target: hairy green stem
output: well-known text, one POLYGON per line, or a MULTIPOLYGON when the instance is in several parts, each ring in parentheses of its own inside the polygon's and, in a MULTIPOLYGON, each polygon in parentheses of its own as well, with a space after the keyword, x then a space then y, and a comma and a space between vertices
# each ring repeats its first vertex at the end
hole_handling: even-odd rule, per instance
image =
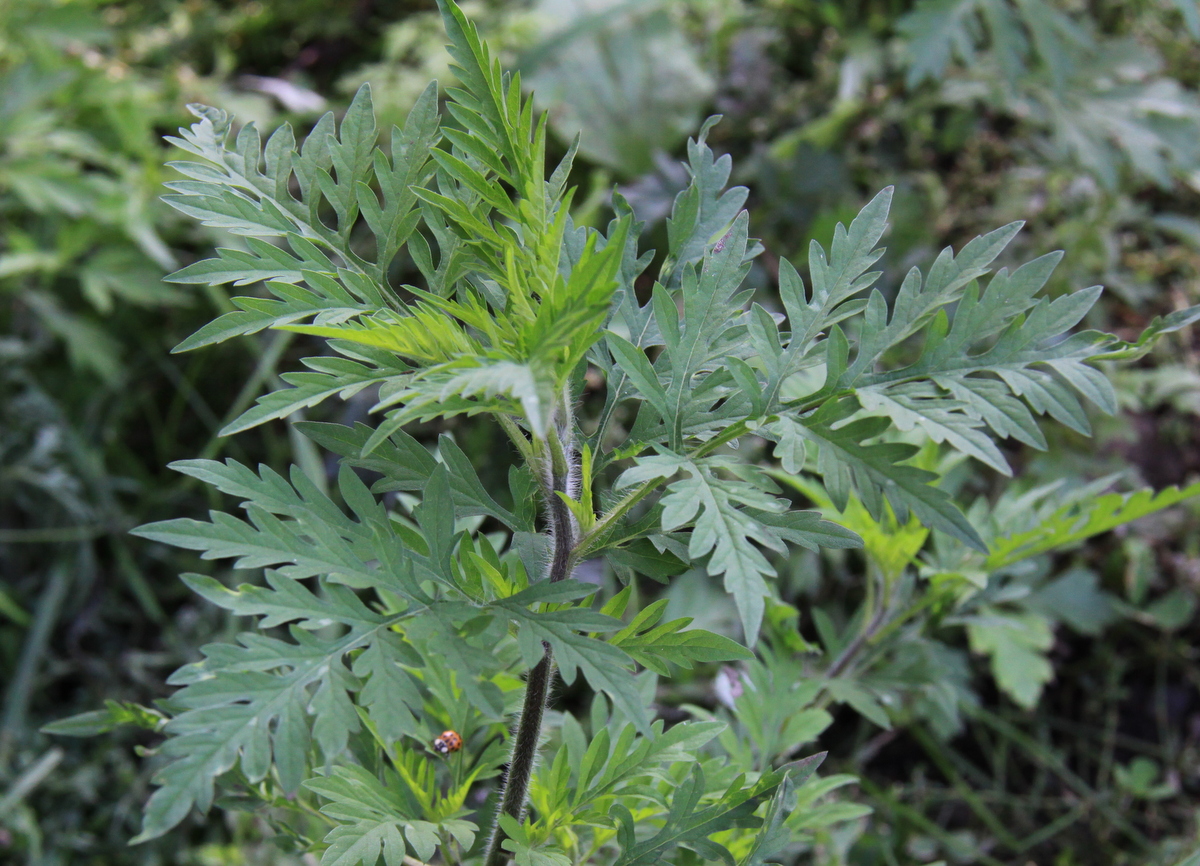
POLYGON ((551 649, 544 644, 544 656, 531 670, 528 676, 525 699, 504 786, 504 792, 497 813, 494 827, 485 862, 487 866, 504 866, 511 855, 501 846, 507 835, 500 824, 501 816, 508 815, 519 821, 523 819, 529 784, 535 765, 548 688, 553 674, 553 662, 551 649))
MULTIPOLYGON (((505 866, 511 855, 502 848, 507 835, 500 824, 501 816, 508 815, 518 821, 523 820, 531 777, 535 766, 547 697, 554 670, 552 649, 543 642, 543 657, 529 672, 523 704, 501 797, 485 859, 486 866, 505 866)), ((571 473, 578 470, 573 449, 562 441, 570 436, 570 419, 561 438, 555 431, 547 444, 547 462, 553 469, 543 483, 543 496, 548 514, 553 545, 547 576, 549 581, 556 582, 568 578, 572 572, 576 530, 570 510, 558 494, 569 493, 571 473)))

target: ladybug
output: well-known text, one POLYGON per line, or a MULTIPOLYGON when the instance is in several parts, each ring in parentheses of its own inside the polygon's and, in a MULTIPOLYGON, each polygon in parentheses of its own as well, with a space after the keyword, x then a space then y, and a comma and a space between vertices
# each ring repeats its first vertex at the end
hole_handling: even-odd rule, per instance
POLYGON ((434 750, 444 755, 460 750, 463 744, 462 737, 456 732, 452 730, 447 730, 434 739, 433 744, 434 750))

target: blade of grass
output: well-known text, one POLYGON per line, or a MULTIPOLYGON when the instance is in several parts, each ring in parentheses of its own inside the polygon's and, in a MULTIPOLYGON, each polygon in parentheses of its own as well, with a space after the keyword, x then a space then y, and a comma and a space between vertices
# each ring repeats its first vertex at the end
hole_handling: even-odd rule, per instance
POLYGON ((25 769, 0 800, 0 819, 7 815, 18 803, 41 783, 58 765, 66 754, 61 747, 53 747, 45 753, 31 765, 25 769))
POLYGON ((967 707, 965 712, 1021 748, 1042 767, 1059 778, 1063 783, 1097 810, 1116 828, 1133 842, 1144 849, 1150 848, 1151 842, 1115 809, 1103 799, 1101 795, 1065 765, 1063 761, 1048 748, 1007 721, 981 707, 967 707))
POLYGON ((1043 827, 1021 840, 1019 846, 1015 849, 1015 853, 1023 853, 1052 838, 1075 823, 1087 813, 1090 803, 1083 802, 1078 804, 1065 814, 1060 816, 1043 827))
MULTIPOLYGON (((215 459, 229 441, 229 437, 221 437, 215 432, 222 429, 245 412, 259 395, 264 385, 276 379, 279 362, 295 336, 292 332, 279 332, 259 355, 255 369, 247 379, 227 411, 214 428, 214 432, 202 453, 201 459, 215 459)), ((277 387, 283 387, 284 383, 280 381, 277 387)))
POLYGON ((889 811, 909 822, 936 840, 955 856, 966 855, 975 859, 965 861, 988 866, 1007 866, 1003 862, 981 850, 977 845, 950 833, 916 809, 901 802, 865 777, 860 777, 859 782, 860 788, 889 811))
POLYGON ((150 621, 160 625, 166 622, 167 617, 154 592, 135 558, 130 551, 124 535, 113 539, 113 549, 121 575, 139 604, 143 612, 150 621))
POLYGON ((1006 848, 1015 851, 1019 850, 1020 842, 1009 830, 1000 819, 977 795, 974 789, 957 770, 946 756, 945 752, 950 751, 946 744, 938 743, 920 726, 912 726, 908 732, 924 750, 930 759, 956 790, 963 801, 1006 848))
POLYGON ((110 530, 98 525, 52 527, 21 529, 0 529, 0 544, 24 544, 76 542, 90 540, 103 535, 110 530))
POLYGON ((71 570, 64 561, 55 564, 38 600, 33 621, 23 644, 14 675, 5 691, 4 710, 0 725, 0 764, 7 763, 9 751, 25 725, 25 719, 35 682, 38 664, 45 658, 50 635, 57 622, 62 604, 72 580, 71 570))
POLYGON ((2 614, 15 624, 23 628, 28 626, 32 620, 31 615, 26 611, 6 592, 0 587, 0 614, 2 614))

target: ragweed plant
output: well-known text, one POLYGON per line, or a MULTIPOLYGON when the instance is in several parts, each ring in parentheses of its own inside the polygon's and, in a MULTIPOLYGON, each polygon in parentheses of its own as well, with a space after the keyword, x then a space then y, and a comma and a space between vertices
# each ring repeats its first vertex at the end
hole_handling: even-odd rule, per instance
MULTIPOLYGON (((816 473, 832 507, 844 510, 853 494, 869 515, 910 519, 986 556, 987 544, 929 470, 911 465, 918 433, 1007 473, 998 437, 1041 446, 1037 415, 1086 430, 1083 400, 1112 412, 1115 399, 1095 361, 1139 350, 1096 332, 1067 335, 1098 297, 1098 287, 1053 300, 1036 297, 1058 258, 1053 254, 979 283, 1020 226, 1010 225, 939 256, 927 276, 911 270, 890 303, 873 286, 891 191, 883 191, 824 249, 812 246, 808 290, 792 265, 781 263, 782 316, 752 304, 743 282, 759 247, 748 235, 744 188, 725 189, 731 165, 705 145, 705 129, 688 147, 689 186, 675 199, 664 257, 639 249, 640 225, 618 195, 605 231, 576 226, 571 220, 570 157, 547 172, 545 127, 515 76, 505 74, 452 1, 442 7, 459 81, 440 117, 436 86, 427 89, 385 152, 379 149, 369 90, 362 89, 339 124, 325 116, 299 146, 286 126, 262 145, 252 125, 231 138, 231 120, 216 108, 194 107, 199 121, 172 141, 190 154, 168 200, 183 213, 246 238, 245 245, 175 273, 175 283, 264 284, 271 297, 250 296, 177 347, 188 351, 273 327, 326 340, 327 349, 227 428, 229 434, 364 390, 374 395, 377 425, 297 422, 303 434, 341 458, 336 500, 297 467, 288 476, 231 462, 183 461, 175 468, 241 500, 244 513, 152 523, 138 535, 265 572, 265 584, 230 588, 212 577, 184 575, 196 593, 257 625, 174 674, 165 716, 137 716, 167 733, 141 839, 155 837, 213 803, 217 787, 268 806, 282 832, 332 866, 421 861, 542 864, 761 863, 801 843, 820 825, 806 781, 821 757, 791 761, 830 724, 817 686, 782 676, 746 684, 760 696, 730 703, 735 723, 760 731, 744 747, 721 720, 655 721, 656 680, 676 667, 753 657, 741 643, 664 617, 665 600, 636 609, 635 577, 720 576, 736 607, 746 645, 757 645, 778 555, 790 547, 861 547, 857 532, 794 505, 762 465, 771 449, 784 474, 816 473), (412 423, 484 414, 513 448, 507 491, 490 490, 448 434, 430 451, 405 430, 412 423), (596 696, 586 717, 546 712, 554 676, 570 684, 581 674, 596 696), (611 595, 576 576, 581 563, 601 560, 628 586, 611 595), (423 286, 393 286, 388 273, 403 248, 423 277, 423 286), (587 373, 605 387, 603 401, 582 400, 587 373)), ((124 719, 135 711, 117 706, 74 727, 124 719)))

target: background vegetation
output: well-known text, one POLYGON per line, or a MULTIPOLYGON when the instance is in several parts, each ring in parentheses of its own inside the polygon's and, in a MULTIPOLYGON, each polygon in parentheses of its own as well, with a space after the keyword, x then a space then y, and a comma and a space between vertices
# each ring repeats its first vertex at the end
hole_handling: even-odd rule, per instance
MULTIPOLYGON (((161 136, 186 123, 185 102, 215 103, 266 130, 286 119, 305 127, 371 81, 383 128, 401 119, 430 78, 449 79, 439 20, 431 3, 173 0, 113 3, 0 0, 0 663, 5 689, 0 720, 0 861, 58 864, 299 863, 262 822, 234 812, 189 822, 166 838, 129 849, 147 793, 153 733, 73 741, 38 733, 43 723, 117 699, 149 704, 165 695, 165 675, 232 627, 227 615, 197 601, 174 577, 197 560, 127 536, 133 525, 211 507, 202 488, 164 468, 174 458, 227 455, 280 467, 296 459, 315 480, 328 476, 308 441, 280 422, 228 440, 215 435, 308 348, 298 334, 243 338, 237 351, 169 356, 168 349, 229 303, 223 290, 161 284, 161 275, 240 240, 187 223, 157 199, 172 174, 161 136)), ((824 243, 881 186, 896 184, 883 283, 998 224, 1029 220, 1005 261, 1066 249, 1049 291, 1102 283, 1108 290, 1085 324, 1129 337, 1155 317, 1200 302, 1200 11, 1191 0, 852 0, 692 0, 625 2, 545 0, 467 7, 551 112, 560 150, 582 129, 576 221, 606 224, 614 184, 665 241, 667 208, 687 179, 679 164, 685 140, 710 113, 723 113, 708 142, 734 156, 735 182, 748 186, 752 228, 766 246, 749 281, 772 307, 780 254, 802 260, 810 238, 824 243)), ((812 863, 1173 864, 1200 845, 1200 667, 1197 663, 1200 515, 1194 501, 1032 565, 1042 595, 1018 611, 1042 619, 1029 641, 996 645, 951 622, 938 633, 962 726, 841 709, 823 739, 833 770, 855 774, 805 857, 812 863)), ((1154 358, 1116 374, 1122 415, 1092 418, 1093 438, 1058 431, 1042 452, 1012 443, 1006 458, 1036 482, 1096 494, 1084 483, 1178 485, 1200 474, 1200 336, 1188 328, 1164 340, 1154 358)), ((831 645, 862 599, 867 582, 860 554, 798 556, 781 584, 781 600, 800 609, 799 633, 831 645)), ((713 710, 736 676, 699 668, 681 698, 713 710)), ((696 608, 721 588, 695 578, 676 583, 665 596, 696 608)), ((475 427, 457 440, 487 480, 493 443, 475 427)), ((968 501, 996 479, 965 463, 956 483, 968 501)), ((702 627, 738 634, 724 603, 702 627)))

